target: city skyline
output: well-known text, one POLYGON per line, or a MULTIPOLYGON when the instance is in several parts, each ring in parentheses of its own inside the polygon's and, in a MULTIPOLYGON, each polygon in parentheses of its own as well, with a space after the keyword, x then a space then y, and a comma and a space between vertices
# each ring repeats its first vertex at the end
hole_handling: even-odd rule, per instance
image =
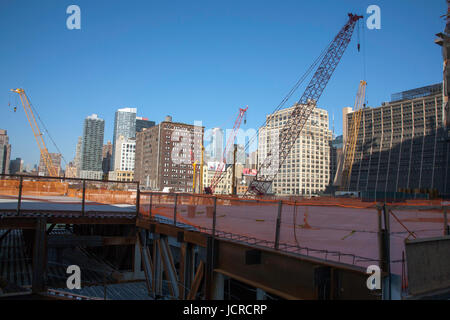
MULTIPOLYGON (((39 154, 19 103, 7 91, 13 87, 24 87, 67 161, 73 160, 77 138, 81 133, 80 123, 89 114, 96 113, 105 120, 105 141, 112 140, 114 112, 120 107, 131 106, 140 110, 140 114, 158 123, 168 114, 175 115, 179 122, 192 123, 200 119, 207 128, 217 127, 230 128, 238 107, 249 104, 248 128, 258 128, 302 73, 330 40, 336 29, 345 21, 346 13, 352 11, 364 14, 369 2, 349 3, 347 7, 329 1, 324 5, 287 2, 276 8, 273 2, 261 9, 248 4, 231 3, 223 13, 221 4, 198 4, 191 9, 182 4, 175 8, 160 4, 140 4, 141 8, 118 3, 108 4, 112 13, 106 17, 101 2, 78 2, 85 17, 81 31, 70 31, 65 28, 65 4, 41 5, 39 17, 32 15, 37 4, 31 3, 22 13, 25 19, 19 24, 16 18, 19 11, 13 1, 4 1, 1 5, 1 26, 15 27, 18 37, 4 34, 5 43, 12 43, 22 55, 13 55, 9 50, 1 51, 0 58, 8 76, 0 80, 0 103, 7 105, 10 100, 17 109, 16 114, 8 108, 0 108, 1 127, 8 131, 12 147, 11 158, 23 158, 26 164, 38 164, 39 154), (136 15, 136 19, 122 30, 116 25, 109 26, 118 32, 115 38, 102 37, 104 28, 108 28, 106 20, 136 15), (30 28, 39 24, 37 31, 49 35, 40 40, 56 50, 49 56, 47 46, 31 38, 30 28), (33 49, 36 56, 23 66, 19 63, 29 49, 33 49), (136 31, 137 35, 148 35, 149 44, 128 36, 136 31), (322 10, 321 19, 309 17, 304 13, 322 10), (44 69, 50 73, 44 80, 36 76, 44 69), (182 49, 184 56, 177 56, 172 49, 182 49), (288 18, 295 12, 303 13, 296 19, 288 18), (102 47, 92 41, 99 36, 102 47), (116 43, 121 43, 125 50, 114 47, 116 43), (288 46, 289 50, 275 50, 279 47, 288 46), (87 49, 88 55, 80 52, 80 48, 87 49), (181 61, 169 67, 177 58, 181 61), (220 31, 219 38, 212 31, 220 31), (223 50, 230 43, 234 43, 227 50, 223 50), (289 12, 285 18, 280 15, 289 12)), ((434 42, 435 34, 441 31, 445 23, 440 17, 446 10, 444 1, 433 2, 424 7, 420 2, 400 1, 393 3, 379 0, 382 16, 382 30, 364 30, 361 34, 361 53, 356 50, 357 32, 318 105, 328 111, 331 120, 334 115, 336 134, 342 133, 341 108, 352 105, 358 81, 363 76, 361 62, 365 56, 367 66, 368 100, 370 106, 377 107, 393 93, 438 82, 442 73, 441 52, 434 42), (408 25, 412 21, 428 21, 421 29, 411 32, 408 25), (408 15, 399 14, 408 6, 408 15)), ((49 152, 55 152, 54 147, 49 143, 49 152)))

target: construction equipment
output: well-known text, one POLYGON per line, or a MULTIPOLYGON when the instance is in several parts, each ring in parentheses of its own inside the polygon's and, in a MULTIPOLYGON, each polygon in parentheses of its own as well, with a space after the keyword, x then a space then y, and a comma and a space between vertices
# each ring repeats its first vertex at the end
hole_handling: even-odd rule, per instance
POLYGON ((201 156, 201 160, 200 164, 196 161, 194 161, 194 154, 191 149, 191 163, 193 167, 193 180, 192 191, 193 193, 197 193, 196 189, 200 193, 202 192, 203 188, 203 176, 204 156, 204 148, 203 143, 201 147, 202 152, 201 156), (197 175, 199 176, 197 181, 197 175), (198 184, 198 190, 197 187, 197 182, 198 184))
POLYGON ((295 106, 286 123, 279 133, 279 152, 275 152, 269 151, 258 167, 257 176, 250 184, 247 192, 259 195, 266 195, 271 189, 272 183, 277 174, 310 116, 340 60, 344 53, 350 41, 357 22, 364 17, 352 14, 348 14, 349 18, 347 22, 342 28, 328 47, 315 73, 309 83, 300 99, 295 106))
POLYGON ((248 107, 244 108, 239 108, 239 113, 237 118, 235 122, 231 133, 227 141, 226 146, 223 152, 222 160, 217 167, 213 178, 209 186, 205 187, 205 194, 213 194, 216 187, 224 175, 226 171, 224 169, 226 162, 226 156, 230 146, 234 145, 234 141, 243 119, 248 108, 248 107))
POLYGON ((49 173, 49 175, 54 177, 58 176, 58 171, 54 166, 47 148, 41 131, 37 123, 36 118, 32 110, 32 108, 28 98, 23 88, 18 88, 16 89, 11 89, 12 92, 19 94, 23 107, 29 123, 32 130, 40 151, 41 156, 49 173))
POLYGON ((364 103, 365 97, 366 81, 361 80, 358 88, 357 95, 355 100, 354 111, 352 115, 352 119, 348 133, 347 141, 345 142, 344 151, 344 156, 345 154, 342 176, 342 182, 341 189, 350 189, 350 183, 351 175, 355 154, 355 149, 360 126, 363 109, 365 105, 364 103))

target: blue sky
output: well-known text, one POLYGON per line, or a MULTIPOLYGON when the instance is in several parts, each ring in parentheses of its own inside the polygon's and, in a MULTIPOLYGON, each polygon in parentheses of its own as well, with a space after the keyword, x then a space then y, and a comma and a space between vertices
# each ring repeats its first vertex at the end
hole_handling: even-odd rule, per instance
MULTIPOLYGON (((271 112, 345 23, 349 12, 364 14, 369 5, 376 4, 381 8, 381 30, 366 30, 361 34, 362 51, 358 54, 356 33, 319 102, 335 119, 335 133, 342 133, 341 107, 353 105, 359 81, 363 78, 364 55, 366 60, 367 99, 370 106, 378 106, 393 93, 439 82, 442 78, 442 60, 440 48, 434 44, 435 34, 444 30, 445 22, 439 17, 446 13, 446 0, 398 0, 392 1, 336 0, 306 1, 300 0, 256 1, 252 0, 210 1, 66 0, 46 0, 38 1, 0 0, 0 7, 0 128, 7 129, 12 147, 12 158, 20 157, 30 164, 38 163, 39 152, 21 105, 15 114, 7 105, 17 101, 9 89, 23 86, 68 162, 74 157, 77 139, 82 133, 83 119, 94 112, 106 121, 104 141, 111 140, 115 109, 136 106, 139 115, 159 122, 169 113, 175 121, 191 123, 200 119, 206 127, 231 128, 241 106, 248 105, 247 123, 243 128, 257 128, 263 123, 266 114, 271 112), (66 25, 66 9, 71 3, 81 7, 81 30, 67 30, 66 25)), ((300 98, 304 85, 294 96, 291 103, 300 98)), ((54 146, 48 141, 49 152, 56 152, 54 146)))

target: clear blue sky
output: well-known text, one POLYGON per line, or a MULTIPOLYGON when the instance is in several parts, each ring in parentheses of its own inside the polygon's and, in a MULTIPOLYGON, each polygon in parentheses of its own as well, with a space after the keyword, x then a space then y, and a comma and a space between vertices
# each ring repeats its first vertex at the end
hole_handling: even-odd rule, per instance
MULTIPOLYGON (((16 114, 8 108, 8 102, 16 101, 9 89, 23 86, 68 162, 74 157, 77 139, 82 133, 83 119, 94 112, 106 121, 104 141, 111 140, 115 109, 136 106, 139 115, 159 122, 169 113, 175 121, 191 123, 200 119, 207 128, 218 126, 232 127, 238 108, 244 105, 249 105, 246 128, 257 128, 345 23, 348 11, 363 14, 371 3, 381 7, 381 30, 366 30, 362 50, 366 51, 368 105, 375 106, 389 100, 391 93, 440 82, 442 78, 442 61, 440 48, 433 42, 437 33, 443 31, 445 24, 440 16, 446 13, 446 0, 397 0, 393 1, 335 0, 308 1, 298 0, 181 1, 93 0, 44 0, 40 1, 0 0, 0 128, 7 129, 12 147, 12 158, 21 157, 30 165, 39 162, 39 152, 21 105, 16 114), (67 30, 66 25, 66 9, 72 3, 81 7, 81 30, 67 30)), ((341 108, 353 104, 359 81, 363 76, 363 54, 356 51, 357 37, 356 33, 318 104, 335 117, 335 133, 342 133, 341 108)), ((302 95, 303 87, 294 96, 292 103, 302 95)), ((50 153, 57 151, 48 140, 50 153)))

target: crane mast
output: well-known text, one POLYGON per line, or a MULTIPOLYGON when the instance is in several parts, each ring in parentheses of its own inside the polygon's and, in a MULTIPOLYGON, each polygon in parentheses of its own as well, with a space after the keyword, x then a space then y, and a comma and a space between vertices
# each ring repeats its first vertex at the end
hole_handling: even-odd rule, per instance
POLYGON ((272 182, 285 161, 293 146, 303 129, 331 77, 346 49, 351 39, 357 21, 364 17, 348 13, 349 19, 339 32, 329 46, 316 71, 298 102, 297 102, 286 123, 278 134, 279 138, 278 152, 273 152, 269 151, 259 166, 256 179, 251 182, 248 189, 248 192, 260 195, 267 194, 271 188, 272 182))
POLYGON ((353 163, 354 161, 356 144, 361 121, 365 97, 366 80, 361 80, 359 86, 357 94, 355 101, 354 111, 352 115, 352 121, 348 133, 349 134, 346 142, 345 143, 344 154, 345 154, 343 170, 342 179, 342 188, 347 190, 350 186, 350 182, 353 163))
POLYGON ((12 92, 19 94, 25 113, 39 148, 41 156, 48 171, 50 176, 57 176, 58 172, 54 166, 47 148, 41 131, 38 125, 30 104, 29 100, 24 90, 25 89, 18 88, 16 89, 11 89, 12 92))

